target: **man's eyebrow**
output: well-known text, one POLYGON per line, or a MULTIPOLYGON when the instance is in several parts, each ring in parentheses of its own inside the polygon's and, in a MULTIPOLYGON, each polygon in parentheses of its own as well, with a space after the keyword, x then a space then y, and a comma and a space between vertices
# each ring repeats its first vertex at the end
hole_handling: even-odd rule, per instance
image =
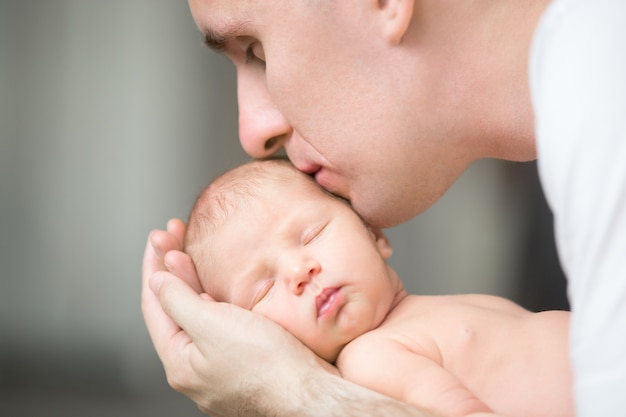
POLYGON ((248 27, 247 23, 241 23, 231 24, 226 27, 226 29, 219 31, 209 28, 204 28, 202 32, 204 44, 210 48, 218 52, 223 52, 226 50, 228 42, 243 32, 248 27))
POLYGON ((203 34, 203 43, 210 48, 218 52, 222 52, 226 49, 226 45, 228 41, 232 37, 227 34, 219 34, 213 31, 209 30, 205 30, 203 34))

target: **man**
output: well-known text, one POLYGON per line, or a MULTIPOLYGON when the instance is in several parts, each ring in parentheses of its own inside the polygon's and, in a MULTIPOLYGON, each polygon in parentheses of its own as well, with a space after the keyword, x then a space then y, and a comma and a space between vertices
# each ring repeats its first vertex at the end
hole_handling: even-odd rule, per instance
MULTIPOLYGON (((366 221, 381 228, 404 222, 432 205, 473 161, 484 157, 520 161, 538 158, 542 183, 555 217, 557 244, 568 282, 572 316, 571 354, 574 369, 577 415, 586 416, 624 414, 626 400, 622 393, 626 377, 626 219, 626 3, 619 0, 529 0, 463 2, 448 0, 373 0, 262 2, 222 0, 189 0, 191 11, 209 46, 225 53, 237 67, 241 142, 248 154, 261 158, 284 148, 292 162, 330 191, 349 199, 366 221)), ((167 230, 152 233, 144 260, 143 310, 146 322, 173 387, 191 397, 205 412, 220 415, 429 415, 345 382, 321 366, 319 361, 279 328, 244 311, 199 298, 196 274, 190 261, 180 252, 184 223, 172 221, 167 230), (254 333, 255 347, 248 343, 254 333)))

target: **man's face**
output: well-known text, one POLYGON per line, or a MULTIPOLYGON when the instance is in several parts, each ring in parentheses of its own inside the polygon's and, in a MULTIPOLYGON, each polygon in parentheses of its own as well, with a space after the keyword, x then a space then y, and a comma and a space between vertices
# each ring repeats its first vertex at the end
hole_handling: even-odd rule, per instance
POLYGON ((245 150, 254 157, 268 156, 282 147, 297 168, 314 176, 323 187, 350 200, 355 209, 373 226, 386 227, 403 222, 424 210, 440 197, 474 158, 457 145, 459 115, 454 113, 458 103, 447 99, 458 96, 447 91, 451 83, 439 81, 446 76, 441 70, 449 64, 440 47, 430 47, 425 33, 423 49, 417 53, 386 39, 385 32, 396 23, 387 21, 382 9, 361 0, 336 2, 324 0, 267 2, 223 0, 188 0, 193 16, 209 45, 224 52, 234 63, 237 71, 240 139, 245 150))
POLYGON ((250 197, 233 210, 227 221, 212 234, 204 255, 209 260, 201 274, 204 288, 217 300, 233 303, 268 317, 288 330, 324 359, 333 362, 341 348, 358 336, 378 326, 387 314, 401 286, 396 275, 385 262, 392 250, 382 235, 370 231, 348 205, 325 193, 305 177, 255 186, 256 197, 250 197))

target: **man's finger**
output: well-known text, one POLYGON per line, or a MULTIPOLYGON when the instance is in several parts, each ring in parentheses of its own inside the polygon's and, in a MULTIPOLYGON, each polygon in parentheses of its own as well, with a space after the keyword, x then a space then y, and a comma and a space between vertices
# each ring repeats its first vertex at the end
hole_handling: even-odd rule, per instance
POLYGON ((166 253, 164 262, 169 271, 184 281, 188 285, 198 293, 203 292, 196 269, 190 256, 180 251, 175 250, 166 253))
POLYGON ((181 249, 184 241, 184 237, 186 229, 186 225, 181 219, 173 218, 168 221, 166 230, 179 240, 179 245, 181 249))
MULTIPOLYGON (((177 334, 181 332, 181 328, 166 313, 161 306, 160 300, 150 287, 150 277, 147 278, 141 290, 141 308, 146 326, 158 355, 163 362, 165 356, 170 349, 170 345, 177 334)), ((167 272, 159 271, 152 276, 155 277, 162 274, 170 274, 167 272)))
POLYGON ((143 282, 156 271, 165 269, 163 262, 163 253, 159 253, 160 249, 156 247, 154 242, 160 242, 162 238, 159 236, 166 232, 158 230, 153 230, 149 235, 145 249, 142 266, 142 270, 143 282))
MULTIPOLYGON (((183 329, 193 338, 195 333, 203 334, 206 329, 200 329, 203 327, 199 318, 211 303, 204 299, 191 287, 182 280, 170 273, 158 273, 153 278, 152 287, 158 298, 163 311, 176 323, 178 327, 183 329)), ((162 346, 169 342, 166 340, 158 340, 162 346)), ((163 334, 164 339, 168 336, 167 334, 163 334)), ((170 333, 170 338, 174 335, 170 333)))
POLYGON ((182 246, 178 238, 171 233, 167 231, 159 230, 155 230, 150 233, 149 240, 152 245, 156 255, 162 259, 166 253, 172 250, 182 250, 182 246))

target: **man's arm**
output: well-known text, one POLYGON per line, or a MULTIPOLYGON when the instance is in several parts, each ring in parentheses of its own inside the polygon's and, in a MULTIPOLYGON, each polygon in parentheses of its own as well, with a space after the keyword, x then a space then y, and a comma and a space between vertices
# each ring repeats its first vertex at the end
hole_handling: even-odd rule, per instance
POLYGON ((142 308, 146 324, 171 386, 194 401, 202 411, 213 416, 365 416, 403 416, 434 417, 410 405, 399 402, 344 380, 338 374, 335 368, 315 355, 283 328, 263 317, 230 304, 218 303, 199 295, 195 271, 189 259, 180 250, 185 225, 180 220, 168 223, 168 232, 158 231, 152 233, 146 248, 143 265, 142 308), (178 276, 174 276, 167 268, 174 270, 178 276))

